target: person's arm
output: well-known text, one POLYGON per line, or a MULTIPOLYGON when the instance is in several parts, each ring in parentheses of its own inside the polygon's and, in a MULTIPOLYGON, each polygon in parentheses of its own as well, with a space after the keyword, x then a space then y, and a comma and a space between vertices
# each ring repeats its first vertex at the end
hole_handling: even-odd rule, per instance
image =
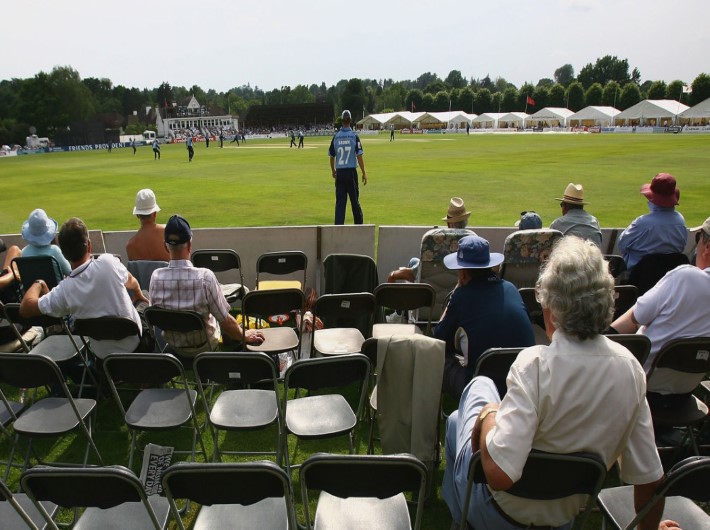
POLYGON ((489 486, 494 490, 506 490, 513 486, 513 481, 495 462, 488 451, 486 440, 487 434, 496 426, 495 418, 500 404, 489 404, 483 407, 474 425, 471 438, 472 448, 474 453, 480 449, 482 466, 489 486))
POLYGON ((334 156, 330 156, 329 158, 332 176, 334 179, 336 176, 335 162, 335 158, 334 156))
MULTIPOLYGON (((634 505, 636 513, 651 499, 662 479, 648 484, 634 485, 634 505)), ((660 523, 664 507, 664 498, 661 498, 653 507, 639 524, 639 530, 658 530, 660 527, 660 523)))
POLYGON ((363 185, 367 185, 367 178, 364 164, 364 160, 362 155, 358 155, 357 158, 358 163, 362 174, 362 181, 363 185))
POLYGON ((680 527, 679 523, 672 520, 663 520, 659 525, 658 530, 682 530, 680 527))
POLYGON ((264 341, 264 334, 259 330, 252 330, 248 329, 245 333, 233 316, 227 315, 220 323, 220 327, 224 333, 234 340, 241 341, 244 336, 245 338, 245 342, 252 344, 259 344, 264 341))
POLYGON ((133 292, 132 300, 134 304, 137 302, 144 302, 148 304, 150 303, 143 293, 139 283, 137 279, 128 271, 128 279, 124 285, 129 291, 133 292))
POLYGON ((27 318, 33 317, 41 315, 41 312, 39 308, 39 298, 49 292, 49 290, 46 284, 43 280, 36 280, 27 290, 21 302, 19 311, 21 316, 27 318))
POLYGON ((615 320, 610 326, 619 333, 624 334, 632 334, 637 332, 639 325, 634 315, 634 307, 632 307, 622 315, 615 320))

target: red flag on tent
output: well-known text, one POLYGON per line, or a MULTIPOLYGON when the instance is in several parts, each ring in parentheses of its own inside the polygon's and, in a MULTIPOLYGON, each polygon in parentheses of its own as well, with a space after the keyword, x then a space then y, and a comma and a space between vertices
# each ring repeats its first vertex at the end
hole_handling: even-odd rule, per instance
POLYGON ((535 102, 528 94, 527 99, 527 104, 533 106, 535 106, 535 102))

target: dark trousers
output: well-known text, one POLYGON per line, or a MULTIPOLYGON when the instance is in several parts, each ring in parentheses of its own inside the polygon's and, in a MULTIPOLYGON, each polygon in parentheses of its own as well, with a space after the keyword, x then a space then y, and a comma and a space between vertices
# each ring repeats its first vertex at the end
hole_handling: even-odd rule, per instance
POLYGON ((335 193, 336 197, 335 210, 335 219, 334 224, 339 225, 343 225, 345 220, 345 214, 348 197, 349 197, 354 220, 354 224, 363 224, 363 212, 359 202, 359 198, 358 175, 356 169, 343 169, 337 170, 335 181, 335 193))
POLYGON ((187 148, 189 155, 189 161, 191 161, 194 155, 194 149, 192 146, 188 146, 187 148))

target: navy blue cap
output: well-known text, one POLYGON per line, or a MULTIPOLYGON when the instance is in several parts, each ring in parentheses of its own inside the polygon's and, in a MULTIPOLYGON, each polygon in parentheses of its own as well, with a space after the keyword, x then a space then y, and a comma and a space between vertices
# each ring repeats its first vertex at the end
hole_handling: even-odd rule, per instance
POLYGON ((177 245, 189 242, 192 238, 192 232, 188 221, 179 215, 173 215, 168 221, 165 228, 165 243, 172 245, 177 245))

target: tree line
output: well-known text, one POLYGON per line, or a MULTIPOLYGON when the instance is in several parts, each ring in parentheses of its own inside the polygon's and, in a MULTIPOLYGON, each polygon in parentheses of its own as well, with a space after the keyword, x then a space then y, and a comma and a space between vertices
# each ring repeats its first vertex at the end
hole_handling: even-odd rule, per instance
POLYGON ((577 111, 589 105, 611 106, 624 110, 644 99, 670 99, 693 105, 710 97, 710 75, 701 72, 690 84, 683 81, 642 80, 640 71, 629 66, 628 60, 608 55, 582 67, 577 76, 572 65, 566 64, 555 70, 552 78, 542 78, 535 84, 528 82, 518 87, 501 77, 465 78, 459 70, 453 70, 442 80, 436 73, 426 72, 414 80, 358 79, 342 80, 328 88, 325 83, 281 87, 266 91, 248 84, 220 92, 195 85, 189 87, 171 86, 167 81, 153 89, 137 89, 113 84, 110 79, 83 78, 71 66, 57 66, 50 73, 40 72, 31 78, 0 81, 0 144, 22 144, 31 129, 41 136, 52 137, 57 130, 68 127, 75 122, 98 121, 111 130, 123 129, 127 134, 134 134, 155 126, 147 121, 146 108, 163 108, 176 102, 181 103, 192 95, 214 115, 244 115, 251 105, 326 102, 333 104, 337 114, 347 107, 357 120, 368 114, 408 110, 431 112, 457 110, 478 114, 488 112, 535 111, 547 106, 562 107, 577 111))

